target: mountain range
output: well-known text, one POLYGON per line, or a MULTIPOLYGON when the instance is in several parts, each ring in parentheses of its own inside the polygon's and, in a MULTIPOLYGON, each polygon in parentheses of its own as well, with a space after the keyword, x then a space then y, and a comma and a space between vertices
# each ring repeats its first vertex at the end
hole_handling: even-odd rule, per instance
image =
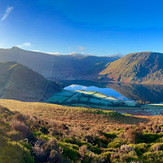
POLYGON ((105 67, 108 63, 112 62, 120 58, 119 56, 107 56, 101 57, 84 55, 80 54, 64 55, 52 55, 44 53, 31 51, 24 50, 17 47, 14 47, 10 49, 0 49, 0 62, 9 61, 15 61, 26 66, 39 73, 45 77, 54 81, 67 80, 95 80, 96 74, 100 73, 105 67))
POLYGON ((15 61, 30 68, 34 71, 40 74, 46 78, 50 80, 61 82, 64 81, 92 81, 97 83, 104 82, 113 82, 118 83, 116 82, 143 84, 163 84, 163 54, 155 52, 142 52, 132 53, 120 58, 119 56, 105 56, 101 57, 97 56, 93 56, 78 54, 78 53, 70 55, 52 55, 44 53, 24 50, 17 47, 14 47, 10 49, 0 49, 0 62, 9 61, 15 61))

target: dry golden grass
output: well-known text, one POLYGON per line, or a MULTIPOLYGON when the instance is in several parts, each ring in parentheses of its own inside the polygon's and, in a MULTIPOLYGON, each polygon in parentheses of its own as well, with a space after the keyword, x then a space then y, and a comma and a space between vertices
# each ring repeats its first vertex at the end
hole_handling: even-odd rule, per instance
POLYGON ((6 100, 2 99, 0 102, 1 105, 4 106, 12 111, 18 111, 21 113, 38 117, 47 121, 50 121, 63 122, 67 124, 74 124, 74 126, 78 125, 97 126, 103 127, 108 126, 113 124, 122 125, 128 124, 128 125, 132 124, 143 123, 149 121, 149 119, 161 119, 162 121, 162 116, 156 116, 152 117, 146 116, 138 116, 122 115, 116 112, 103 110, 95 109, 80 107, 72 107, 53 104, 42 103, 28 102, 22 102, 14 100, 6 100))

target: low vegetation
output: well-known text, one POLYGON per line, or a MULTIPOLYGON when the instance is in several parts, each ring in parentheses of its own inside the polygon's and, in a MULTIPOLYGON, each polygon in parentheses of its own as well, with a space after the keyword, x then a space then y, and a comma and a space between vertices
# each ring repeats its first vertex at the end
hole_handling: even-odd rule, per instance
POLYGON ((0 110, 0 139, 2 143, 0 143, 0 162, 14 163, 29 162, 72 162, 77 163, 81 162, 85 163, 90 162, 125 162, 150 162, 154 162, 159 163, 163 162, 163 116, 134 116, 121 114, 113 111, 109 111, 87 108, 73 107, 69 107, 51 104, 39 103, 27 103, 11 100, 0 100, 1 105, 0 110))

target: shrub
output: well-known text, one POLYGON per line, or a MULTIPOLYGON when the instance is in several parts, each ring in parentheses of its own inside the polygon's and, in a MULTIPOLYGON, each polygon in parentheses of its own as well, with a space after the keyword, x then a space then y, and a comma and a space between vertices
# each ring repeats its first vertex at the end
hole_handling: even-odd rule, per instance
POLYGON ((116 134, 112 133, 103 133, 104 136, 111 139, 114 139, 118 136, 116 134))
POLYGON ((52 139, 50 140, 44 144, 43 145, 44 151, 45 149, 47 156, 48 154, 49 159, 48 157, 48 161, 52 162, 56 162, 57 160, 61 160, 61 156, 62 150, 59 146, 56 140, 57 139, 52 139))
POLYGON ((162 137, 158 134, 144 134, 143 137, 145 143, 150 143, 154 142, 160 137, 162 137))
POLYGON ((128 153, 132 151, 134 151, 136 150, 132 147, 127 145, 122 145, 120 148, 120 152, 123 153, 128 153))
POLYGON ((110 161, 111 153, 111 152, 104 152, 106 153, 102 153, 99 155, 99 159, 100 157, 103 163, 107 163, 112 162, 110 161))
POLYGON ((7 135, 11 140, 12 141, 18 141, 22 139, 22 137, 20 133, 21 132, 15 131, 14 130, 9 132, 8 131, 7 135))
POLYGON ((57 143, 56 139, 53 139, 49 140, 49 141, 45 143, 44 141, 39 140, 37 141, 32 149, 33 149, 33 151, 36 161, 41 162, 55 162, 59 160, 61 160, 61 155, 62 151, 58 144, 57 143))
POLYGON ((163 143, 156 143, 158 144, 153 144, 151 147, 152 150, 154 151, 158 151, 163 150, 163 143))
POLYGON ((161 145, 157 144, 153 146, 153 151, 160 151, 161 149, 161 145))
POLYGON ((117 138, 115 139, 107 145, 107 148, 117 148, 124 144, 126 144, 126 141, 123 139, 117 138))
POLYGON ((82 157, 84 157, 87 152, 87 147, 88 146, 84 145, 79 148, 79 152, 82 157))
POLYGON ((143 152, 144 153, 147 152, 149 147, 151 146, 145 143, 142 143, 138 144, 134 145, 136 144, 132 145, 134 144, 129 145, 134 147, 137 154, 137 155, 141 156, 143 152))
POLYGON ((49 135, 54 136, 59 135, 59 132, 54 128, 49 128, 48 131, 49 135))
POLYGON ((125 134, 125 138, 127 139, 129 143, 141 143, 142 142, 142 138, 143 136, 141 132, 139 131, 137 131, 133 129, 128 129, 130 130, 127 130, 125 134))
POLYGON ((90 149, 91 151, 97 154, 100 154, 101 153, 101 149, 96 145, 97 146, 92 146, 90 149))
POLYGON ((145 162, 160 163, 162 163, 163 161, 163 151, 160 151, 156 152, 147 152, 143 154, 143 157, 142 157, 145 162))
POLYGON ((35 146, 32 147, 35 158, 36 161, 41 162, 45 162, 47 159, 46 152, 43 148, 42 145, 45 143, 43 141, 39 140, 33 145, 35 146))
POLYGON ((25 117, 25 116, 20 113, 17 113, 13 115, 12 118, 13 120, 18 121, 24 122, 26 118, 25 117))
POLYGON ((78 145, 79 146, 83 145, 82 144, 81 142, 73 137, 69 137, 71 138, 65 138, 61 141, 65 142, 78 145))
POLYGON ((30 135, 30 131, 29 127, 26 126, 23 122, 17 121, 12 121, 11 124, 11 128, 15 130, 20 132, 23 137, 24 138, 28 138, 30 135))
POLYGON ((139 160, 137 156, 135 151, 131 151, 131 152, 123 154, 120 154, 120 162, 128 162, 135 161, 139 160))
POLYGON ((77 150, 72 148, 73 147, 69 145, 71 144, 60 142, 59 144, 63 150, 63 155, 64 157, 69 159, 75 161, 80 159, 80 155, 78 151, 77 150))
POLYGON ((99 146, 100 142, 100 139, 98 137, 94 136, 87 135, 86 137, 85 135, 85 140, 90 143, 94 145, 98 144, 99 146))

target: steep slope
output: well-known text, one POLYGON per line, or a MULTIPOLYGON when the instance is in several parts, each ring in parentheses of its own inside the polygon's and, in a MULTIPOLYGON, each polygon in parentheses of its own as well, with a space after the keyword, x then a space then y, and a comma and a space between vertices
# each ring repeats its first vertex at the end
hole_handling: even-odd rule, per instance
POLYGON ((15 47, 14 47, 10 49, 0 49, 0 62, 9 61, 15 61, 20 63, 26 66, 39 73, 45 77, 54 81, 67 80, 82 80, 86 79, 87 80, 91 80, 95 78, 95 76, 104 69, 106 64, 116 60, 120 58, 121 57, 116 56, 112 57, 108 57, 86 56, 81 54, 63 55, 51 55, 44 53, 29 51, 23 50, 19 48, 15 47))
POLYGON ((163 84, 163 54, 159 53, 149 52, 141 52, 137 53, 132 53, 127 55, 123 57, 118 60, 111 63, 100 73, 99 74, 99 79, 103 81, 112 81, 116 82, 133 83, 152 84, 163 84))
POLYGON ((60 91, 60 87, 54 82, 49 81, 41 75, 26 67, 16 62, 6 62, 4 63, 0 63, 0 98, 9 99, 15 99, 25 101, 43 101, 55 93, 60 91))

